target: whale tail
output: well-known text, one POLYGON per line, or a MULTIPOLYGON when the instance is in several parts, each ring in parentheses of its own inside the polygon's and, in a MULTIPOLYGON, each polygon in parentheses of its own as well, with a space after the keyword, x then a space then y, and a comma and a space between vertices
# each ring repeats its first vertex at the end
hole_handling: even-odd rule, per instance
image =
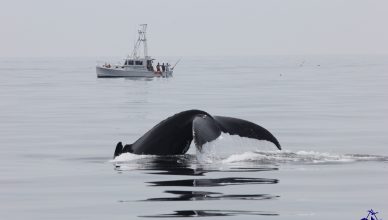
POLYGON ((117 145, 113 156, 116 157, 123 153, 145 154, 158 155, 173 155, 186 153, 193 139, 197 149, 201 151, 203 145, 216 139, 223 133, 228 133, 231 135, 238 135, 242 137, 272 142, 281 151, 281 147, 279 141, 265 128, 246 120, 236 118, 221 116, 213 116, 201 110, 190 110, 178 113, 162 121, 133 143, 125 146, 120 142, 117 145))

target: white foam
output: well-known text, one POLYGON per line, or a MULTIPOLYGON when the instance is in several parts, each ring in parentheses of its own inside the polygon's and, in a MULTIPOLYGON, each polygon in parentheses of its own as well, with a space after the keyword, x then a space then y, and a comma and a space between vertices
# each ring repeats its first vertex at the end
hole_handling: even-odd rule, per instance
POLYGON ((360 161, 372 161, 385 159, 379 156, 371 155, 366 155, 336 154, 324 152, 306 151, 301 151, 293 152, 288 150, 276 151, 257 151, 259 150, 251 152, 245 152, 241 154, 234 154, 222 160, 223 163, 249 162, 268 163, 294 163, 292 162, 301 163, 342 163, 360 161))
POLYGON ((116 157, 113 160, 109 161, 114 163, 117 162, 126 162, 136 160, 147 158, 155 157, 155 155, 140 155, 129 153, 124 153, 116 157))
POLYGON ((244 152, 246 153, 232 155, 227 158, 221 161, 224 163, 232 163, 246 161, 253 161, 260 160, 260 156, 253 152, 244 152))

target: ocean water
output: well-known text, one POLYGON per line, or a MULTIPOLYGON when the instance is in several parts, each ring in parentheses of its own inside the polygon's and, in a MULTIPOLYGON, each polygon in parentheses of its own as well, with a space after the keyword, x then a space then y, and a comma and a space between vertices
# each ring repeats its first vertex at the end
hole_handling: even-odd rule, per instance
MULTIPOLYGON (((255 57, 183 57, 172 78, 136 79, 121 78, 101 79, 96 77, 94 66, 96 58, 0 58, 0 219, 132 219, 201 217, 205 219, 326 219, 330 218, 359 219, 366 217, 368 209, 379 211, 378 218, 388 219, 388 56, 259 56, 255 57), (281 143, 283 150, 279 151, 269 143, 222 134, 220 138, 206 145, 206 151, 199 153, 192 147, 187 155, 165 157, 125 154, 113 160, 112 156, 117 142, 131 143, 163 119, 176 113, 187 109, 200 109, 212 114, 246 119, 267 128, 281 143)), ((172 64, 175 58, 168 58, 172 64)))

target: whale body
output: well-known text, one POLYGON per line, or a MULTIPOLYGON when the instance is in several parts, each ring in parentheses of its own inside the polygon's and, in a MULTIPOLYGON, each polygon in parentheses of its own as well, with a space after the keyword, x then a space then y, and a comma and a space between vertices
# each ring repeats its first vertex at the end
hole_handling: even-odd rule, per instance
POLYGON ((218 138, 222 132, 249 138, 260 140, 265 140, 271 142, 281 151, 281 147, 277 139, 266 129, 254 123, 244 120, 236 118, 221 116, 213 116, 204 111, 198 110, 188 110, 176 114, 160 122, 136 141, 132 144, 126 144, 124 147, 120 141, 117 145, 114 154, 114 158, 124 153, 142 154, 149 155, 174 155, 185 154, 188 150, 193 140, 197 148, 201 151, 204 144, 218 138))

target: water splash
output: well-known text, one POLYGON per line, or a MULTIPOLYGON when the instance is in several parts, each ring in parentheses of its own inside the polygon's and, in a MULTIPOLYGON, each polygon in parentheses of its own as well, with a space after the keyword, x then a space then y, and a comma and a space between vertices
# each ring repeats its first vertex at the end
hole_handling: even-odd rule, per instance
POLYGON ((228 157, 222 160, 222 163, 252 162, 266 164, 280 163, 313 164, 318 164, 343 163, 347 163, 361 161, 388 161, 388 158, 384 156, 373 155, 351 154, 337 154, 324 152, 306 151, 301 151, 293 152, 288 150, 278 151, 258 151, 247 152, 240 154, 235 154, 228 157))

